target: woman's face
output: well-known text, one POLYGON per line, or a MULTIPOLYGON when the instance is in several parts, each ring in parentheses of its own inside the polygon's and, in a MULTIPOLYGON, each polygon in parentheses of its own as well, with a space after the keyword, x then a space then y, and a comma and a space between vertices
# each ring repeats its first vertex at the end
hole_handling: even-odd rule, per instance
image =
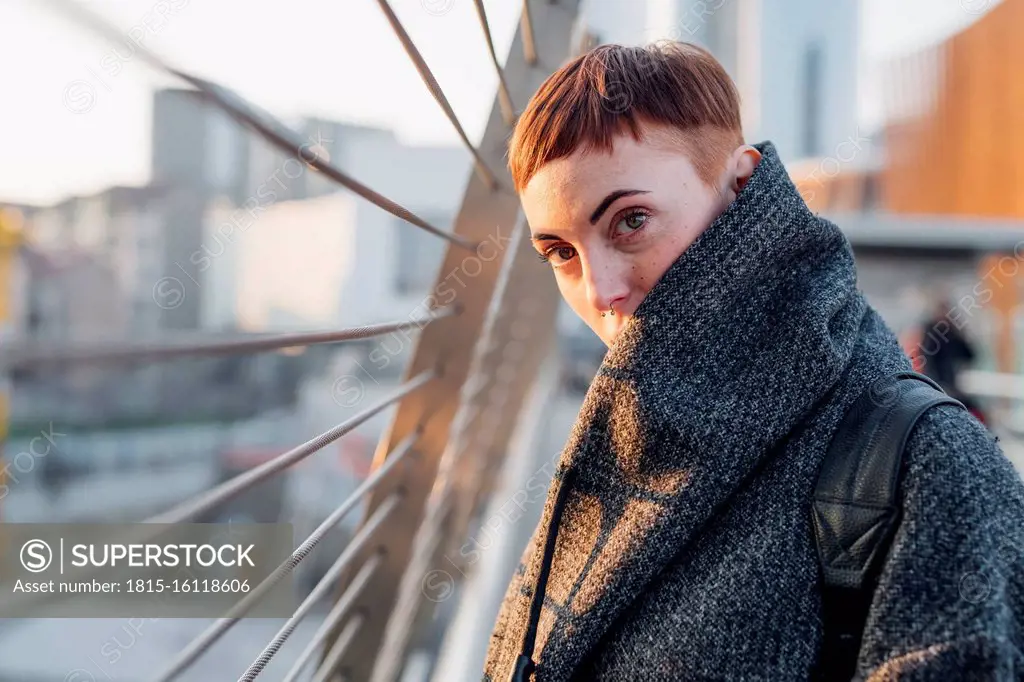
POLYGON ((576 153, 544 165, 523 189, 521 199, 537 252, 552 265, 559 289, 570 307, 609 346, 648 292, 694 240, 728 206, 759 160, 760 154, 751 147, 740 147, 728 160, 717 191, 700 180, 690 160, 677 147, 648 134, 642 143, 625 134, 616 138, 612 153, 576 153))

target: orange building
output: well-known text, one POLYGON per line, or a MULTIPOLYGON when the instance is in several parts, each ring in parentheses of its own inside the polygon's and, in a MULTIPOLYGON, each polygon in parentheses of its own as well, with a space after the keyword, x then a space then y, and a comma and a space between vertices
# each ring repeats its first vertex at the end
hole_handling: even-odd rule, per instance
MULTIPOLYGON (((967 28, 939 44, 892 61, 884 70, 885 125, 880 135, 882 149, 873 168, 856 168, 849 164, 832 164, 837 170, 829 173, 823 159, 804 160, 791 166, 790 173, 812 210, 827 214, 878 210, 892 216, 960 218, 979 229, 995 229, 992 224, 1024 220, 1024 67, 1024 41, 1018 31, 1024 24, 1024 0, 1003 0, 967 28)), ((980 262, 979 283, 995 293, 986 305, 996 326, 993 342, 997 369, 1017 372, 1019 340, 1015 329, 1024 299, 1024 245, 1011 253, 996 253, 980 262)))
POLYGON ((875 209, 891 213, 1024 219, 1024 67, 1024 43, 1018 31, 1024 26, 1024 0, 1004 0, 966 29, 937 45, 894 60, 884 69, 886 122, 880 137, 884 152, 877 168, 863 169, 841 163, 839 172, 828 172, 827 159, 804 160, 793 165, 790 171, 811 207, 822 212, 875 209))
POLYGON ((1024 43, 1019 32, 1024 25, 1024 0, 1004 0, 970 26, 938 46, 898 61, 890 68, 886 99, 888 124, 885 131, 886 161, 880 177, 881 206, 894 213, 940 214, 979 217, 1024 218, 1024 68, 1024 43))

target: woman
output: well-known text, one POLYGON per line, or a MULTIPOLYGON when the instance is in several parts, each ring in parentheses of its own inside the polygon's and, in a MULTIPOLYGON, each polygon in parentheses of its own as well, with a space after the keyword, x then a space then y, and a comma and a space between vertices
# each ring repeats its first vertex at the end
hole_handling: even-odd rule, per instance
MULTIPOLYGON (((838 227, 810 213, 770 143, 744 145, 736 89, 720 65, 702 49, 676 42, 654 49, 601 46, 566 65, 545 82, 520 117, 510 144, 510 167, 539 256, 550 263, 563 298, 610 347, 566 444, 539 526, 508 591, 493 633, 484 680, 796 680, 812 678, 821 665, 822 589, 811 518, 811 498, 825 451, 847 409, 877 378, 911 369, 898 341, 857 289, 853 252, 838 227)), ((1024 679, 1021 631, 1024 486, 985 428, 956 404, 925 412, 906 443, 899 494, 902 516, 870 607, 857 662, 858 678, 876 680, 1024 679)))

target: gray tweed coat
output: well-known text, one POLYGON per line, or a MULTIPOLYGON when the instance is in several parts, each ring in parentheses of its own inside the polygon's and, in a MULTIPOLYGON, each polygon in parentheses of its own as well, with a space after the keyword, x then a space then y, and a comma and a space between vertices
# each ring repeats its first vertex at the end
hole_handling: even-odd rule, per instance
MULTIPOLYGON (((564 449, 539 527, 508 590, 491 639, 483 679, 504 682, 521 647, 557 491, 568 480, 533 654, 538 682, 570 680, 803 680, 814 666, 821 643, 820 577, 811 527, 811 497, 820 462, 845 409, 877 376, 910 367, 895 337, 859 292, 851 247, 837 226, 808 212, 770 143, 763 143, 763 159, 739 197, 677 261, 646 298, 603 361, 564 449)), ((913 432, 906 451, 901 492, 903 517, 872 605, 859 658, 858 678, 873 680, 1024 680, 1024 486, 990 433, 963 409, 944 405, 927 413, 913 432)))

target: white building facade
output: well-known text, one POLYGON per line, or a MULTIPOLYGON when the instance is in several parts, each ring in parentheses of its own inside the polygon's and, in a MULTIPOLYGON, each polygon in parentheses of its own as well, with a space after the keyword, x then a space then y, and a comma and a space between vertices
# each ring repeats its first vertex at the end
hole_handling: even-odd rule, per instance
MULTIPOLYGON (((290 329, 335 327, 407 319, 421 310, 438 274, 446 243, 326 180, 308 166, 290 157, 263 150, 251 153, 253 186, 249 197, 240 208, 225 203, 212 207, 206 214, 203 244, 190 258, 202 275, 203 327, 285 331, 290 329)), ((329 160, 361 183, 397 202, 436 227, 451 230, 470 172, 470 156, 460 148, 407 146, 387 131, 321 122, 310 123, 310 140, 320 140, 329 160)))

